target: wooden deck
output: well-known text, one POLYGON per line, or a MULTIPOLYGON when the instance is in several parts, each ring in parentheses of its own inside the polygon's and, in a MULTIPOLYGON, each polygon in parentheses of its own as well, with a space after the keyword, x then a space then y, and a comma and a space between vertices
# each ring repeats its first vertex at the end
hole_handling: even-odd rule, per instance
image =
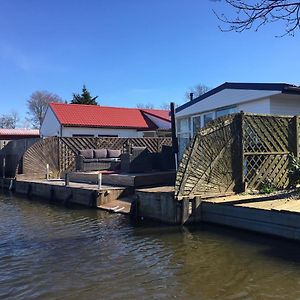
POLYGON ((175 171, 154 172, 148 173, 115 173, 99 171, 91 171, 89 172, 71 172, 69 175, 70 181, 74 182, 85 183, 98 183, 98 174, 101 173, 102 175, 102 182, 104 185, 115 186, 124 186, 138 188, 136 187, 151 186, 158 186, 175 183, 175 171))
POLYGON ((243 207, 252 208, 271 211, 269 210, 288 212, 295 212, 300 213, 300 195, 295 191, 288 192, 278 193, 271 195, 260 194, 252 195, 247 194, 243 195, 236 195, 225 197, 221 197, 202 200, 205 202, 219 204, 229 205, 239 207, 243 207))
POLYGON ((130 214, 131 208, 132 198, 121 198, 123 199, 113 200, 105 204, 99 205, 98 208, 105 210, 109 212, 115 213, 126 214, 130 214))

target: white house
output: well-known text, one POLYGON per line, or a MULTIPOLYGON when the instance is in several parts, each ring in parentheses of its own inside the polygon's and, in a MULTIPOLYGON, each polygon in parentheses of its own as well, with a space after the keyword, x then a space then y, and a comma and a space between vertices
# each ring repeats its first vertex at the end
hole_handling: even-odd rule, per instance
POLYGON ((198 128, 202 127, 209 121, 218 117, 229 114, 242 111, 247 112, 263 114, 294 115, 300 115, 300 87, 293 85, 282 83, 233 83, 227 82, 194 99, 180 106, 176 110, 176 114, 177 134, 181 153, 198 128))
POLYGON ((61 103, 50 103, 46 111, 45 116, 40 129, 40 133, 42 137, 58 136, 61 137, 79 137, 83 136, 88 137, 152 137, 169 134, 171 127, 171 123, 168 110, 145 109, 131 108, 112 107, 93 105, 67 104, 61 103))
POLYGON ((0 149, 2 149, 6 144, 12 140, 24 139, 29 138, 39 138, 40 136, 39 130, 33 129, 24 129, 20 128, 12 129, 6 129, 0 128, 0 149))

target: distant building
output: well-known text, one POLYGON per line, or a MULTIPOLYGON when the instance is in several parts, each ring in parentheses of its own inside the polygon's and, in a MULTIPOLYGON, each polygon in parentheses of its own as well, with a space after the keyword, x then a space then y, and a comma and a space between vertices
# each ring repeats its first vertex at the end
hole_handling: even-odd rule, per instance
POLYGON ((166 136, 170 135, 171 126, 171 122, 168 110, 129 108, 113 107, 90 105, 55 103, 50 103, 47 109, 40 131, 42 137, 56 136, 61 137, 149 137, 166 136))
POLYGON ((300 115, 300 87, 294 85, 282 83, 231 83, 227 82, 194 99, 180 106, 176 110, 176 114, 177 134, 181 153, 199 128, 205 126, 207 122, 221 116, 241 111, 260 114, 291 115, 300 115))
POLYGON ((35 138, 40 136, 39 131, 40 130, 32 129, 4 129, 0 128, 0 149, 2 149, 9 141, 14 140, 28 138, 35 138))

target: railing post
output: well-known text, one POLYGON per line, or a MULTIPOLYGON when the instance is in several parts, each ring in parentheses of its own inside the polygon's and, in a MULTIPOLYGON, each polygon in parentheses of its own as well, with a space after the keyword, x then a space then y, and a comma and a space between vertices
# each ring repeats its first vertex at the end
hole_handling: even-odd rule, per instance
POLYGON ((68 186, 69 184, 69 175, 67 172, 65 175, 65 186, 68 186))
POLYGON ((46 180, 49 180, 49 164, 46 164, 46 180))
POLYGON ((241 192, 245 192, 246 188, 245 178, 244 161, 245 156, 244 155, 244 124, 245 122, 244 117, 244 113, 242 110, 240 113, 239 124, 240 128, 239 133, 239 148, 240 156, 239 160, 240 176, 239 176, 241 181, 240 186, 241 192))
POLYGON ((98 184, 98 189, 100 190, 102 187, 102 173, 98 173, 98 182, 97 180, 98 184))

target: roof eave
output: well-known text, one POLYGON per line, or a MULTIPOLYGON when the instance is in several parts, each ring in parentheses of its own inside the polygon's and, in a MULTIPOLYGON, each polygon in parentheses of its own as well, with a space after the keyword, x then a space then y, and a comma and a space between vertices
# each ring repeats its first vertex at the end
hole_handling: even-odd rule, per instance
POLYGON ((192 100, 192 101, 187 102, 177 108, 176 107, 175 113, 177 113, 185 109, 186 108, 191 106, 198 102, 199 102, 221 91, 227 89, 234 89, 255 90, 261 90, 278 91, 284 93, 291 93, 293 92, 289 90, 291 89, 299 89, 299 94, 300 92, 300 91, 299 87, 296 87, 289 84, 283 83, 240 83, 226 82, 221 85, 192 100))
POLYGON ((140 130, 149 129, 149 127, 145 127, 127 126, 108 126, 104 125, 98 126, 100 125, 95 125, 73 124, 66 124, 62 123, 61 125, 65 127, 75 127, 92 128, 97 128, 114 129, 133 129, 140 130))

